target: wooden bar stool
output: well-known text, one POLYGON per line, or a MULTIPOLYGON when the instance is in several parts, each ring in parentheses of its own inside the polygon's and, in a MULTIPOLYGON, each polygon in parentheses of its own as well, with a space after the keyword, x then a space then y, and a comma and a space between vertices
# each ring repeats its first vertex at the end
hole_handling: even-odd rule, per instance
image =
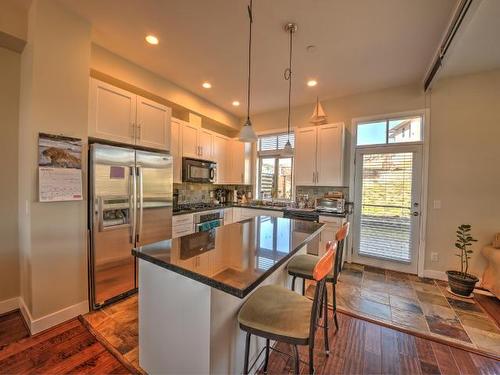
MULTIPOLYGON (((349 233, 350 224, 348 222, 342 226, 336 234, 336 240, 338 244, 337 251, 334 260, 332 272, 327 276, 326 281, 332 284, 333 294, 333 299, 332 303, 333 307, 333 314, 335 325, 337 330, 339 329, 337 316, 336 313, 336 285, 339 274, 342 268, 342 262, 344 243, 349 233)), ((292 276, 292 290, 295 291, 295 280, 298 277, 303 279, 303 295, 304 293, 304 284, 305 280, 313 280, 313 272, 315 265, 319 259, 318 256, 307 254, 302 254, 293 257, 287 264, 287 268, 288 274, 292 276)), ((321 300, 328 304, 327 288, 324 288, 325 297, 321 300)), ((324 325, 327 325, 326 320, 324 325)))
MULTIPOLYGON (((271 285, 260 287, 248 298, 239 311, 238 318, 240 328, 246 332, 244 374, 249 374, 249 360, 250 340, 252 334, 266 339, 265 355, 264 372, 267 373, 270 349, 278 350, 270 347, 270 340, 280 341, 292 345, 295 375, 299 373, 299 366, 300 360, 297 345, 309 345, 309 370, 312 375, 314 371, 314 338, 319 319, 319 311, 321 307, 321 301, 324 295, 325 284, 327 275, 331 273, 337 245, 330 242, 327 247, 327 251, 321 258, 317 257, 317 261, 314 267, 312 277, 317 283, 314 300, 309 299, 281 286, 271 285)), ((325 327, 325 349, 328 354, 328 331, 325 327)), ((325 310, 324 315, 327 316, 327 304, 323 303, 325 310)))

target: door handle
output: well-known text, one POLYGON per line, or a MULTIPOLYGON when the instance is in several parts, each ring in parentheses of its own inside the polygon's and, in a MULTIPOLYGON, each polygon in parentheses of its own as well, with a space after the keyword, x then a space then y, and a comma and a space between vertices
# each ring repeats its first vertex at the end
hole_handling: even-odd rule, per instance
POLYGON ((136 239, 138 243, 139 241, 140 243, 140 237, 142 233, 143 219, 143 201, 144 203, 143 194, 143 171, 141 167, 137 167, 138 171, 139 183, 139 222, 136 239))
POLYGON ((137 177, 136 170, 135 166, 131 167, 132 179, 132 190, 130 206, 131 206, 132 223, 131 230, 132 228, 131 239, 130 243, 134 245, 135 239, 136 241, 136 236, 137 212, 136 214, 137 208, 137 177))

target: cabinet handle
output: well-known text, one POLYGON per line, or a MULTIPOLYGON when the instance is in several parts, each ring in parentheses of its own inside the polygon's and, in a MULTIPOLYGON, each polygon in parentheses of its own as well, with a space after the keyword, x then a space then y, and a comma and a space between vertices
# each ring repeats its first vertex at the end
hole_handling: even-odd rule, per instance
POLYGON ((319 181, 319 172, 316 172, 316 183, 320 182, 319 181))
POLYGON ((203 156, 203 146, 200 146, 200 156, 203 156))
POLYGON ((242 172, 241 177, 241 181, 243 184, 244 180, 244 175, 242 172))
POLYGON ((313 170, 312 175, 312 182, 315 183, 315 173, 313 170))
POLYGON ((138 124, 137 127, 137 139, 141 139, 142 128, 140 124, 138 124))

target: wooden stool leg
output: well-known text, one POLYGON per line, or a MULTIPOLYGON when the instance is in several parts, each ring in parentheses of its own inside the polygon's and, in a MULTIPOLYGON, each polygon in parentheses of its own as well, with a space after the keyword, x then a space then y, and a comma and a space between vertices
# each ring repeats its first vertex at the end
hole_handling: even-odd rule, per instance
POLYGON ((250 341, 251 335, 248 331, 246 335, 245 352, 244 365, 244 369, 243 373, 246 375, 248 375, 249 371, 248 370, 249 363, 249 359, 250 341))
POLYGON ((305 278, 302 278, 302 294, 304 297, 305 293, 305 278))
POLYGON ((312 344, 310 344, 309 347, 309 372, 310 374, 314 374, 314 348, 312 344))
POLYGON ((329 347, 328 326, 328 298, 327 285, 325 282, 324 295, 324 300, 323 304, 324 312, 324 318, 323 322, 324 332, 324 342, 326 355, 329 356, 329 347))
POLYGON ((299 355, 297 345, 292 345, 294 361, 294 374, 299 375, 299 363, 300 365, 299 359, 299 355))
POLYGON ((294 275, 292 279, 292 291, 295 291, 295 286, 296 276, 294 275))
POLYGON ((269 359, 270 343, 270 339, 266 339, 265 359, 264 366, 263 370, 265 374, 267 374, 268 368, 269 359))

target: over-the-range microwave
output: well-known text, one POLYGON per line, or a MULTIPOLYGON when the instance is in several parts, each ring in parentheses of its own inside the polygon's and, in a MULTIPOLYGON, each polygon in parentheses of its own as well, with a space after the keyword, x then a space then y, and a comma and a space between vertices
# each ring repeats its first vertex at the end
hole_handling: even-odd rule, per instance
POLYGON ((211 183, 215 182, 216 170, 216 163, 211 161, 201 160, 188 158, 184 157, 182 160, 182 178, 183 182, 207 183, 211 183))

